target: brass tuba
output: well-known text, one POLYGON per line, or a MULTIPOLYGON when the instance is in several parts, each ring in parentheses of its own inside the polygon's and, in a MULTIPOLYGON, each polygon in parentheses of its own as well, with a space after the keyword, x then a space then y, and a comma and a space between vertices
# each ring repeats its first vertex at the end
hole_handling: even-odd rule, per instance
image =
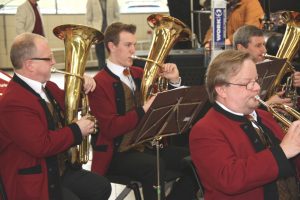
POLYGON ((149 53, 147 59, 141 58, 135 56, 132 58, 146 60, 146 63, 144 69, 144 73, 141 85, 141 92, 142 104, 146 102, 150 96, 158 91, 162 91, 167 90, 168 82, 163 78, 158 76, 159 69, 163 64, 167 56, 174 45, 178 41, 182 41, 189 40, 191 36, 191 31, 184 23, 177 19, 167 15, 157 14, 151 14, 147 19, 148 24, 153 30, 153 36, 151 45, 149 53))
MULTIPOLYGON (((88 101, 87 97, 82 90, 83 86, 83 75, 85 71, 86 63, 88 55, 91 45, 101 42, 104 38, 103 34, 99 31, 93 28, 81 25, 66 24, 55 27, 53 30, 54 35, 58 37, 59 39, 64 40, 65 50, 65 68, 66 72, 54 69, 51 71, 65 74, 65 123, 69 124, 77 120, 78 116, 78 109, 80 100, 82 100, 82 115, 88 115, 93 120, 95 119, 89 114, 88 101)), ((77 147, 72 147, 70 150, 71 157, 70 160, 72 164, 84 164, 88 162, 89 150, 89 144, 88 137, 84 137, 82 143, 77 147)))
MULTIPOLYGON (((282 87, 281 82, 283 78, 286 74, 292 73, 296 70, 294 68, 291 64, 291 62, 297 52, 299 48, 300 42, 300 13, 291 11, 282 11, 281 16, 282 20, 287 24, 286 26, 286 30, 278 51, 275 57, 276 58, 287 58, 286 62, 280 71, 269 90, 267 96, 269 98, 272 96, 282 87)), ((287 87, 286 90, 287 97, 290 97, 292 100, 298 97, 295 96, 297 95, 295 90, 291 89, 292 85, 292 79, 290 78, 289 77, 285 87, 287 87)))

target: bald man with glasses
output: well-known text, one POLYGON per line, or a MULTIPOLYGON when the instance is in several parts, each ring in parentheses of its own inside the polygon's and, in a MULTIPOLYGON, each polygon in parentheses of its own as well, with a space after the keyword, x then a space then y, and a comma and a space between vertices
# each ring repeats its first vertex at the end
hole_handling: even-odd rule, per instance
MULTIPOLYGON (((8 199, 20 199, 24 200, 41 199, 68 199, 77 200, 81 199, 98 200, 107 200, 111 192, 111 187, 109 181, 103 177, 82 169, 81 166, 73 166, 63 155, 69 148, 81 143, 83 136, 87 136, 94 131, 94 122, 85 117, 66 125, 64 118, 64 91, 59 89, 57 85, 49 80, 51 76, 51 69, 55 63, 55 60, 50 49, 46 38, 36 34, 30 33, 24 33, 17 36, 13 42, 11 49, 10 55, 14 70, 14 74, 5 91, 1 99, 0 108, 0 174, 8 199)), ((85 77, 84 86, 86 92, 92 92, 95 88, 95 83, 91 77, 85 77)))

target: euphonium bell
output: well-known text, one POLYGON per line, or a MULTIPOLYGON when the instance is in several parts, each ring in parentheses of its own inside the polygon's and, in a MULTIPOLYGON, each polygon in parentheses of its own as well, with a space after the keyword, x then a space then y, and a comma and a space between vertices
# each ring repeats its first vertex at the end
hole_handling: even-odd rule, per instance
MULTIPOLYGON (((74 120, 76 121, 78 117, 78 109, 81 97, 83 96, 82 110, 84 115, 88 115, 89 108, 83 108, 88 105, 87 98, 83 91, 83 76, 85 69, 88 55, 91 45, 101 42, 104 38, 103 34, 99 31, 93 28, 81 25, 66 24, 66 25, 57 26, 53 30, 54 35, 56 35, 59 39, 64 40, 65 50, 65 65, 66 73, 58 70, 52 70, 58 72, 65 74, 65 116, 65 120, 66 124, 71 124, 74 120)), ((88 162, 89 144, 88 137, 84 137, 82 143, 79 148, 73 147, 70 149, 71 153, 71 157, 70 160, 72 164, 83 164, 88 162)), ((90 116, 89 117, 94 121, 94 117, 90 116)))
MULTIPOLYGON (((285 91, 283 97, 290 98, 292 102, 294 108, 297 108, 298 100, 297 90, 293 85, 293 73, 297 72, 296 71, 294 67, 291 63, 290 61, 286 60, 286 62, 283 66, 270 88, 268 92, 267 97, 269 98, 277 92, 281 91, 285 91), (284 77, 286 76, 286 80, 285 83, 281 83, 283 77, 284 77), (286 75, 288 74, 291 74, 287 76, 286 75)), ((275 56, 274 56, 266 54, 265 53, 264 58, 266 59, 275 60, 280 58, 275 56)))
POLYGON ((184 23, 177 19, 167 15, 157 14, 152 14, 147 18, 148 24, 153 30, 154 32, 150 49, 146 62, 144 69, 144 73, 141 85, 142 105, 146 102, 152 94, 161 91, 167 90, 168 83, 165 79, 158 76, 159 71, 171 49, 177 41, 189 40, 191 36, 191 31, 184 23))
MULTIPOLYGON (((282 21, 286 23, 286 30, 278 51, 276 55, 277 56, 265 56, 271 58, 286 58, 287 60, 274 81, 268 92, 267 97, 269 98, 275 94, 279 89, 278 90, 279 86, 281 89, 281 83, 282 79, 286 76, 286 74, 292 73, 295 71, 293 66, 290 64, 296 53, 298 52, 300 40, 300 13, 291 11, 284 11, 281 15, 282 21)), ((293 99, 298 98, 292 96, 297 94, 292 90, 293 89, 288 88, 290 94, 288 95, 287 96, 293 99)), ((292 83, 291 82, 286 84, 286 85, 291 87, 292 83)), ((289 80, 292 81, 292 79, 289 80)))

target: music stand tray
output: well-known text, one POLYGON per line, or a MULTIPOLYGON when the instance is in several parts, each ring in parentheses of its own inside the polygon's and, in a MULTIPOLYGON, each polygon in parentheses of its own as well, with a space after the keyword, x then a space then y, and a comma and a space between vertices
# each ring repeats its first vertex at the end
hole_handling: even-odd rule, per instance
POLYGON ((125 151, 133 147, 148 141, 152 141, 156 137, 163 137, 180 134, 184 132, 190 128, 196 117, 208 99, 207 94, 203 85, 201 86, 181 87, 163 92, 158 93, 157 96, 147 112, 143 117, 137 126, 135 130, 129 134, 132 134, 130 139, 126 141, 122 141, 122 143, 120 146, 119 151, 125 151))

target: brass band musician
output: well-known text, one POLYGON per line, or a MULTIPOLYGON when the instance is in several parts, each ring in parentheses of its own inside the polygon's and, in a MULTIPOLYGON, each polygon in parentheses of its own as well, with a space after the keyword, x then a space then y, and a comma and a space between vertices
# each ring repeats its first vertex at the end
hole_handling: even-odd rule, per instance
MULTIPOLYGON (((93 173, 84 170, 80 167, 74 168, 71 164, 64 160, 59 160, 60 154, 73 146, 81 143, 83 136, 87 136, 94 131, 94 122, 85 117, 83 117, 77 121, 65 126, 63 113, 64 105, 64 92, 54 83, 49 81, 51 74, 51 69, 55 62, 53 55, 46 39, 42 36, 31 33, 24 33, 17 36, 13 42, 11 49, 10 55, 14 70, 14 75, 12 79, 9 83, 0 101, 0 173, 8 199, 22 199, 26 200, 39 199, 68 199, 77 200, 81 199, 100 200, 100 199, 107 200, 111 192, 111 187, 109 181, 105 178, 93 173)), ((95 90, 95 83, 91 77, 85 77, 85 92, 89 92, 95 90)))
MULTIPOLYGON (((118 148, 123 137, 135 128, 141 118, 149 108, 155 97, 152 97, 142 105, 139 100, 141 80, 143 76, 143 69, 138 67, 132 66, 133 62, 132 57, 135 53, 136 38, 135 34, 136 30, 136 26, 131 24, 125 24, 118 22, 112 24, 106 29, 104 39, 105 46, 109 54, 106 67, 96 74, 95 79, 97 86, 94 92, 89 94, 90 103, 92 114, 96 117, 99 122, 99 133, 92 139, 93 147, 92 171, 102 175, 121 175, 129 177, 142 183, 144 200, 155 200, 157 196, 156 191, 153 186, 156 185, 156 160, 155 149, 148 148, 143 145, 140 149, 133 149, 123 152, 119 152, 118 148)), ((180 163, 183 157, 189 155, 188 149, 181 147, 177 147, 168 145, 160 150, 161 199, 165 199, 164 182, 167 170, 181 171, 182 175, 176 183, 167 199, 193 199, 195 195, 192 177, 181 169, 180 163)), ((160 73, 169 80, 169 83, 175 87, 180 85, 179 73, 176 65, 171 63, 165 63, 160 73)))
MULTIPOLYGON (((246 25, 241 27, 234 33, 233 40, 233 44, 235 49, 246 52, 250 53, 254 58, 255 62, 261 62, 265 60, 265 56, 267 52, 265 45, 265 40, 263 30, 251 25, 246 25)), ((284 96, 285 91, 278 91, 278 92, 269 98, 266 103, 269 104, 284 104, 289 106, 293 106, 293 104, 290 98, 284 96)), ((295 72, 293 75, 293 86, 295 87, 299 87, 300 85, 300 72, 295 72)))
POLYGON ((257 83, 258 75, 256 70, 255 61, 249 53, 233 50, 228 50, 216 56, 207 69, 205 82, 210 101, 214 105, 203 118, 198 121, 191 130, 190 139, 190 145, 191 157, 196 167, 205 190, 204 194, 204 198, 208 200, 213 199, 239 199, 248 200, 252 199, 263 200, 299 199, 297 182, 298 182, 300 143, 300 121, 294 121, 289 128, 285 136, 283 131, 269 112, 257 108, 259 103, 256 97, 259 93, 261 86, 257 83))

